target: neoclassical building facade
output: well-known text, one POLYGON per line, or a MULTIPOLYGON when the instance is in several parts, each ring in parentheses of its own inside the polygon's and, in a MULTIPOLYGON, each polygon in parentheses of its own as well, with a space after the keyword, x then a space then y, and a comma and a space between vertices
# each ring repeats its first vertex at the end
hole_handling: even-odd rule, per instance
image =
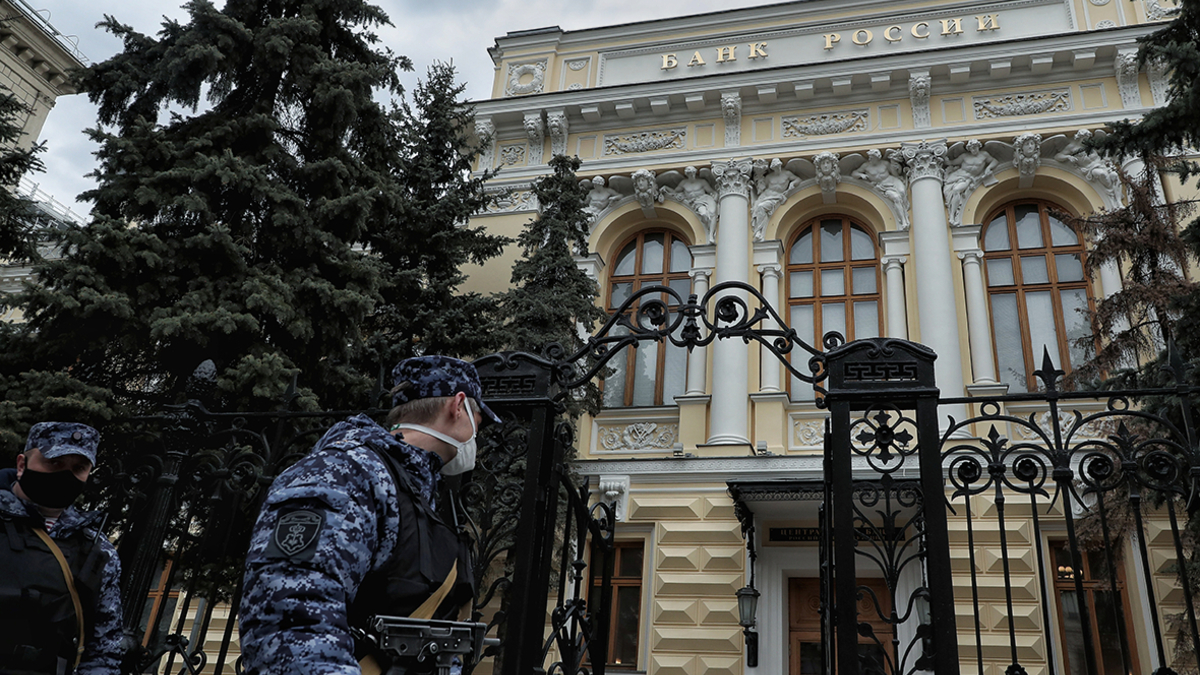
MULTIPOLYGON (((1138 67, 1136 42, 1170 16, 1175 6, 1163 0, 1031 0, 976 2, 812 0, 576 31, 545 28, 507 34, 490 51, 497 70, 491 98, 477 103, 476 132, 489 140, 478 167, 501 170, 491 186, 505 196, 472 223, 512 236, 537 212, 529 187, 555 153, 580 156, 593 225, 583 266, 596 280, 610 312, 643 285, 669 285, 685 297, 725 281, 749 282, 810 345, 832 330, 852 339, 887 336, 919 341, 936 351, 937 384, 945 398, 1031 391, 1044 349, 1064 371, 1083 358, 1073 340, 1088 331, 1083 312, 1122 287, 1116 266, 1085 275, 1087 245, 1062 215, 1085 215, 1123 203, 1116 166, 1082 144, 1112 120, 1136 117, 1166 100, 1166 72, 1138 67)), ((726 339, 692 352, 647 342, 616 358, 615 373, 603 382, 605 410, 582 424, 577 469, 593 479, 596 497, 616 505, 618 555, 610 665, 658 675, 814 673, 816 545, 811 533, 817 518, 825 411, 816 406, 812 386, 790 376, 772 354, 754 344, 726 339), (735 593, 748 577, 746 550, 729 485, 778 484, 757 500, 758 666, 747 667, 735 593)), ((1081 672, 1064 604, 1042 616, 1034 598, 1015 598, 1024 663, 1030 673, 1081 672), (1045 616, 1064 627, 1047 632, 1045 616)), ((976 645, 972 613, 959 616, 963 671, 1001 675, 1009 662, 1008 609, 1001 600, 980 621, 985 638, 976 645)), ((1129 643, 1144 672, 1155 662, 1141 615, 1150 600, 1131 590, 1123 600, 1129 643)), ((471 273, 477 289, 504 287, 514 251, 507 258, 471 273)), ((1052 535, 1026 540, 1028 549, 1055 547, 1052 535)), ((1165 198, 1192 196, 1166 179, 1165 198)), ((951 555, 961 562, 968 554, 963 538, 951 555)), ((968 403, 947 412, 964 419, 968 403)))

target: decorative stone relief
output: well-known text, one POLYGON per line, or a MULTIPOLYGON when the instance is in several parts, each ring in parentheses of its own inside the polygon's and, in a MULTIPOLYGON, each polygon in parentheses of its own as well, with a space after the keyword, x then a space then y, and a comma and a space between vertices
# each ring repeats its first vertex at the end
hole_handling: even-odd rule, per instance
POLYGON ((686 127, 604 137, 604 155, 618 155, 647 152, 669 149, 681 149, 685 147, 686 127))
POLYGON ((716 179, 719 198, 734 195, 748 198, 750 193, 750 186, 753 170, 753 161, 748 159, 716 161, 712 162, 712 173, 716 179))
POLYGON ((934 178, 941 181, 944 176, 944 169, 948 148, 944 141, 923 141, 916 143, 902 143, 901 152, 909 171, 909 183, 925 178, 934 178))
POLYGON ((500 148, 500 166, 511 166, 525 163, 526 155, 526 147, 524 143, 514 144, 506 145, 500 148))
POLYGON ((615 452, 634 450, 672 450, 678 439, 678 424, 660 424, 653 422, 637 422, 624 427, 601 427, 599 431, 600 446, 604 451, 615 452))
POLYGON ((568 120, 564 110, 547 111, 547 124, 551 138, 551 155, 566 155, 569 130, 568 120))
POLYGON ((1108 4, 1112 0, 1090 0, 1091 4, 1095 6, 1103 6, 1108 4))
POLYGON ((573 71, 578 71, 582 70, 588 66, 589 58, 583 58, 581 59, 574 59, 566 61, 566 64, 569 69, 573 71))
POLYGON ((479 161, 479 167, 484 170, 492 169, 494 167, 496 150, 495 129, 493 122, 488 118, 477 118, 475 121, 475 133, 482 143, 479 161))
POLYGON ((1114 65, 1118 86, 1123 105, 1126 109, 1141 107, 1141 101, 1139 85, 1139 67, 1136 49, 1123 49, 1118 51, 1114 65))
POLYGON ((1034 177, 1041 162, 1041 154, 1042 138, 1040 134, 1028 132, 1015 138, 1013 142, 1014 157, 1013 162, 1019 173, 1019 188, 1026 189, 1032 187, 1034 177))
POLYGON ((869 109, 857 109, 855 110, 841 111, 803 117, 786 117, 782 119, 782 138, 796 138, 801 139, 811 136, 817 136, 870 130, 869 109))
POLYGON ((867 160, 851 173, 851 177, 864 181, 871 185, 872 189, 887 201, 892 206, 901 230, 909 228, 908 211, 909 206, 907 187, 902 177, 901 156, 893 150, 888 151, 888 159, 884 160, 881 151, 872 148, 867 154, 867 160))
POLYGON ((1181 6, 1173 6, 1165 7, 1157 0, 1146 0, 1145 4, 1146 14, 1150 20, 1163 20, 1174 16, 1180 12, 1181 6))
POLYGON ((931 112, 930 108, 931 78, 928 71, 911 73, 909 82, 910 98, 915 128, 931 128, 931 112))
POLYGON ((573 83, 567 87, 567 90, 573 91, 576 90, 582 90, 584 86, 580 83, 573 83))
POLYGON ((740 95, 734 91, 721 94, 721 107, 725 123, 725 147, 732 147, 741 145, 740 138, 742 103, 740 95))
POLYGON ((619 192, 605 185, 605 179, 599 175, 589 181, 585 180, 580 182, 581 187, 587 190, 587 205, 583 210, 591 216, 593 223, 602 212, 624 197, 619 192))
POLYGON ((601 475, 598 484, 600 499, 612 507, 615 521, 625 521, 628 508, 630 481, 629 475, 601 475))
POLYGON ((795 444, 802 447, 811 448, 822 447, 824 442, 824 420, 820 419, 816 420, 795 420, 793 427, 793 436, 795 444))
POLYGON ((524 95, 539 93, 544 90, 547 61, 543 59, 535 62, 519 63, 509 63, 505 94, 509 96, 524 95), (527 81, 523 81, 527 77, 531 78, 527 81))
POLYGON ((635 198, 638 202, 647 218, 656 218, 654 204, 663 201, 663 196, 656 181, 655 172, 647 169, 639 169, 632 174, 632 179, 635 198))
POLYGON ((1155 105, 1162 105, 1166 104, 1169 94, 1169 86, 1168 69, 1166 63, 1160 60, 1154 60, 1147 63, 1147 73, 1155 105))
POLYGON ((751 211, 751 222, 755 241, 763 241, 766 226, 777 207, 786 200, 788 195, 801 181, 800 177, 785 167, 779 158, 771 160, 769 167, 763 159, 755 162, 755 178, 754 185, 756 194, 751 211))
POLYGON ((813 161, 817 174, 817 181, 822 193, 824 203, 829 204, 836 202, 836 190, 841 178, 839 159, 839 154, 826 151, 814 156, 813 161))
POLYGON ((1099 30, 1100 29, 1104 29, 1116 27, 1117 24, 1111 20, 1101 20, 1096 24, 1095 28, 1099 30))
MULTIPOLYGON (((707 236, 707 244, 714 244, 717 216, 717 193, 706 179, 698 177, 697 167, 689 166, 684 169, 684 178, 673 187, 669 185, 663 187, 660 194, 665 197, 670 197, 688 206, 698 216, 705 228, 707 236)), ((665 179, 674 172, 668 172, 663 178, 665 179)))
POLYGON ((1031 92, 1001 96, 974 97, 973 102, 974 112, 976 119, 987 119, 999 117, 1028 115, 1072 110, 1072 105, 1069 87, 1047 91, 1031 92))
POLYGON ((540 112, 526 113, 524 117, 524 127, 529 141, 528 156, 528 164, 533 165, 539 165, 543 163, 545 132, 545 125, 540 112))
POLYGON ((1087 148, 1084 143, 1093 135, 1090 130, 1080 129, 1066 146, 1054 156, 1054 160, 1068 167, 1072 167, 1086 180, 1091 183, 1100 191, 1108 196, 1112 204, 1118 204, 1120 200, 1120 186, 1118 174, 1111 163, 1100 157, 1098 153, 1087 148))
POLYGON ((497 193, 496 199, 487 205, 484 214, 497 214, 519 212, 536 212, 538 208, 538 202, 533 192, 529 190, 510 190, 497 193))
POLYGON ((962 215, 967 199, 980 184, 987 183, 991 185, 997 182, 993 174, 999 163, 990 153, 982 149, 982 143, 976 139, 971 139, 966 145, 964 152, 946 161, 948 171, 943 181, 943 194, 948 210, 948 221, 951 226, 958 226, 962 224, 962 215))

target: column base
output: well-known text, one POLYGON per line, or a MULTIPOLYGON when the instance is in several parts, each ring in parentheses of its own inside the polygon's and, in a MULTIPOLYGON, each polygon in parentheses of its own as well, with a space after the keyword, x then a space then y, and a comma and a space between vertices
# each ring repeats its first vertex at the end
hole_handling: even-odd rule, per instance
POLYGON ((750 440, 747 437, 733 434, 722 434, 709 437, 707 441, 704 445, 742 445, 751 448, 750 440))

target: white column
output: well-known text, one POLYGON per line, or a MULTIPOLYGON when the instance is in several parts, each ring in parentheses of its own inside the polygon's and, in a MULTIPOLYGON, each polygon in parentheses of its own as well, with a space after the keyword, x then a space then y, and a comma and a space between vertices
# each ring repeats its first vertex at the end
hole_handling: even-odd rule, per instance
MULTIPOLYGON (((705 395, 706 386, 707 347, 695 347, 688 358, 686 395, 705 395)), ((702 300, 709 287, 709 279, 713 271, 711 267, 695 267, 689 272, 692 279, 692 292, 696 295, 698 300, 702 300)))
MULTIPOLYGON (((750 262, 749 194, 753 160, 747 159, 712 162, 712 169, 719 195, 715 280, 718 284, 727 281, 749 282, 750 262)), ((707 444, 720 445, 749 444, 748 429, 748 403, 749 399, 748 370, 749 346, 740 340, 715 340, 714 345, 714 381, 721 385, 714 388, 710 414, 710 434, 707 444)), ((730 293, 746 301, 746 293, 730 293)))
MULTIPOLYGON (((947 146, 944 140, 902 144, 902 152, 908 166, 912 208, 912 238, 915 274, 918 298, 918 322, 922 342, 936 352, 935 370, 937 386, 944 397, 961 397, 964 393, 963 363, 959 341, 960 337, 948 224, 942 193, 942 184, 947 146)), ((945 410, 957 419, 965 419, 965 405, 962 410, 945 410)))
POLYGON ((887 326, 886 335, 890 337, 907 340, 908 336, 903 267, 908 258, 902 256, 885 256, 882 260, 886 281, 887 295, 886 306, 887 326))
POLYGON ((885 272, 886 296, 886 315, 887 319, 886 336, 908 340, 906 288, 904 281, 904 266, 910 253, 909 231, 901 231, 880 232, 878 236, 882 252, 881 261, 885 272))
POLYGON ((982 268, 984 252, 980 249, 982 225, 961 225, 951 228, 954 249, 962 263, 972 370, 974 384, 994 384, 998 382, 992 347, 992 336, 987 303, 986 287, 982 268))
MULTIPOLYGON (((781 392, 781 366, 778 356, 765 346, 760 346, 760 392, 781 392)), ((782 312, 779 303, 782 266, 777 263, 757 265, 757 269, 762 276, 762 293, 768 305, 778 312, 782 312)), ((766 330, 779 329, 778 324, 769 316, 763 323, 761 327, 766 330)))

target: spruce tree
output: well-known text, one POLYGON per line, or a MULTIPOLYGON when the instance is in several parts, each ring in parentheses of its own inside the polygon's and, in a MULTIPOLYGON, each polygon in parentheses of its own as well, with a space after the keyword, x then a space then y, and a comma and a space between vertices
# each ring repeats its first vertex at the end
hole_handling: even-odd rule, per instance
MULTIPOLYGON (((36 259, 38 239, 45 234, 38 231, 37 221, 33 216, 33 205, 31 201, 19 195, 17 189, 20 179, 30 172, 44 170, 43 164, 38 156, 45 148, 44 143, 36 143, 26 147, 20 144, 24 131, 20 119, 29 109, 8 89, 0 84, 0 262, 8 264, 19 264, 36 259)), ((0 305, 5 300, 0 297, 0 305)))
MULTIPOLYGON (((299 381, 298 407, 331 409, 364 407, 387 343, 415 343, 424 335, 419 325, 373 321, 389 308, 425 316, 461 278, 445 270, 445 261, 481 260, 498 251, 498 243, 473 231, 452 227, 481 201, 482 188, 463 176, 467 112, 452 107, 458 90, 448 70, 435 70, 419 90, 415 115, 394 101, 403 97, 397 70, 410 68, 409 60, 379 47, 372 31, 389 19, 365 0, 229 0, 221 10, 206 0, 190 0, 187 23, 166 21, 156 36, 144 35, 108 16, 102 25, 125 43, 123 52, 82 72, 79 86, 99 108, 99 125, 88 132, 99 144, 98 187, 82 195, 95 204, 92 223, 65 236, 65 257, 37 269, 40 283, 21 298, 29 321, 0 351, 0 383, 14 403, 0 413, 0 425, 18 425, 57 414, 96 421, 182 399, 187 379, 199 363, 210 358, 217 367, 216 398, 225 409, 272 409, 295 377, 299 381), (425 275, 413 273, 413 252, 422 249, 441 266, 425 275), (462 151, 434 168, 420 154, 436 147, 462 151), (421 219, 451 193, 453 202, 436 225, 421 219), (428 283, 438 284, 439 293, 414 293, 428 283), (377 340, 370 330, 392 331, 377 340)), ((470 320, 485 312, 456 311, 434 334, 472 335, 470 320)))
MULTIPOLYGON (((517 237, 524 254, 513 267, 511 282, 513 287, 502 296, 501 303, 505 320, 504 341, 508 349, 538 353, 554 342, 560 345, 571 355, 584 345, 578 330, 590 332, 605 315, 596 302, 599 290, 596 283, 576 265, 575 256, 588 256, 587 242, 590 219, 584 210, 585 194, 580 188, 575 173, 581 164, 578 158, 555 155, 548 164, 553 172, 533 184, 533 192, 538 201, 540 213, 517 237)), ((590 382, 574 399, 568 410, 574 417, 583 411, 595 413, 600 409, 599 388, 590 382)))

